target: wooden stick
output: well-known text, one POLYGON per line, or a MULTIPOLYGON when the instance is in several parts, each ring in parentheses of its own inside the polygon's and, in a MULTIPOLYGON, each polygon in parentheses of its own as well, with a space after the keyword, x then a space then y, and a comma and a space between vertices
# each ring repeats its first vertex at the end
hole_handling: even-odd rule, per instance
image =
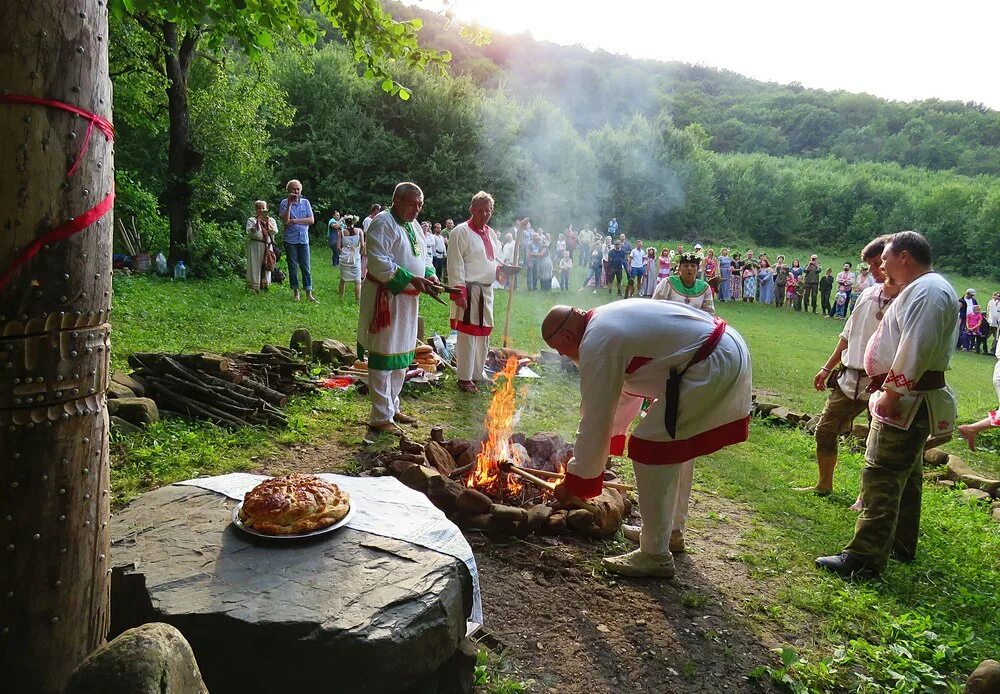
MULTIPOLYGON (((510 465, 508 470, 512 473, 540 487, 549 491, 554 491, 557 485, 542 479, 515 466, 510 465)), ((585 500, 576 498, 572 503, 576 506, 592 513, 596 517, 600 517, 600 513, 599 509, 585 500)))
MULTIPOLYGON (((526 472, 550 479, 557 479, 561 480, 565 477, 565 473, 552 472, 544 470, 523 468, 518 466, 512 466, 512 469, 518 470, 526 472)), ((608 481, 604 481, 603 486, 624 491, 635 491, 635 488, 626 484, 608 481)))
MULTIPOLYGON (((506 307, 502 340, 502 345, 504 348, 508 347, 509 339, 509 326, 514 296, 514 285, 519 273, 515 273, 513 277, 507 276, 508 286, 508 302, 506 307)), ((518 227, 515 232, 515 244, 513 252, 512 266, 518 268, 519 252, 523 231, 518 223, 518 227)))

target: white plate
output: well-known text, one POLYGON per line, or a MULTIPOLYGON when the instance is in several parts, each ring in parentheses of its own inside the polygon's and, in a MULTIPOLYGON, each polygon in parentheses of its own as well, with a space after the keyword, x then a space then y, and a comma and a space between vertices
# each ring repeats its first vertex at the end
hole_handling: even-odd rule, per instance
POLYGON ((354 511, 353 500, 347 514, 339 521, 331 525, 308 533, 300 534, 289 534, 279 535, 265 534, 243 524, 239 517, 239 511, 243 505, 242 500, 234 508, 232 514, 232 522, 235 527, 248 534, 263 538, 278 540, 289 540, 310 538, 333 531, 345 525, 352 518, 354 511))

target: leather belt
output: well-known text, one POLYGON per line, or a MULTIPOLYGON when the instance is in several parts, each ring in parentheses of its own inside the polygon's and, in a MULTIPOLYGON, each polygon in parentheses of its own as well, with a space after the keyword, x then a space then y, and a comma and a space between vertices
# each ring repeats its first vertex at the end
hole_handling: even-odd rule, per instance
MULTIPOLYGON (((912 391, 929 391, 941 389, 946 386, 944 371, 927 371, 908 389, 912 391)), ((885 373, 873 376, 872 380, 867 389, 868 394, 881 390, 888 375, 889 374, 885 373)))
POLYGON ((715 318, 715 326, 711 333, 692 358, 681 370, 671 369, 666 385, 664 399, 664 424, 667 432, 671 438, 675 438, 679 409, 679 396, 681 380, 686 371, 694 365, 706 359, 713 353, 725 333, 727 323, 719 318, 715 318))

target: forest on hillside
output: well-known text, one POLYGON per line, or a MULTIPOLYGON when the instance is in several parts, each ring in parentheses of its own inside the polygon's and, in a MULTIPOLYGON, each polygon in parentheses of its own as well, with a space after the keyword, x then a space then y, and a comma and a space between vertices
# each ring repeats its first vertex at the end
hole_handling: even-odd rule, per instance
MULTIPOLYGON (((364 77, 354 55, 331 28, 315 45, 305 47, 290 38, 251 58, 223 42, 194 53, 187 82, 191 135, 183 182, 191 196, 191 262, 199 274, 230 273, 242 266, 242 225, 257 198, 278 201, 285 179, 300 178, 322 224, 335 209, 363 214, 372 202, 386 202, 397 180, 415 179, 426 191, 425 219, 463 216, 471 193, 486 188, 498 198, 498 226, 525 214, 550 231, 599 225, 616 215, 630 235, 852 250, 876 234, 911 227, 925 232, 938 252, 941 267, 1000 277, 991 260, 1000 248, 1000 114, 975 105, 946 102, 897 103, 859 94, 832 93, 753 81, 733 73, 692 66, 641 61, 496 34, 487 46, 475 46, 437 16, 422 14, 421 42, 452 53, 448 72, 399 65, 395 79, 408 90, 406 100, 364 77)), ((113 19, 111 55, 115 92, 118 216, 134 219, 153 250, 166 250, 169 236, 164 210, 178 175, 169 173, 170 143, 169 81, 164 66, 173 48, 131 16, 113 19)), ((406 19, 416 11, 399 6, 393 12, 406 19)))

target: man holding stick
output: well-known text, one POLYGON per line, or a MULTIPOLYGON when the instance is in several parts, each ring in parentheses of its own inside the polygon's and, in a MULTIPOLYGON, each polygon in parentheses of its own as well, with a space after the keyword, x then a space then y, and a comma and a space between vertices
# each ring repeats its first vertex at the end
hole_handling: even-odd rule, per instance
POLYGON ((368 353, 368 385, 372 408, 369 428, 376 432, 402 433, 396 423, 409 423, 416 420, 400 412, 399 395, 404 381, 406 369, 413 360, 417 336, 418 297, 422 291, 436 296, 439 284, 432 265, 426 258, 424 235, 416 218, 423 204, 423 193, 415 183, 402 182, 394 190, 391 208, 375 215, 365 232, 368 273, 362 288, 357 341, 368 353))
POLYGON ((932 270, 932 252, 925 238, 917 232, 905 231, 892 235, 882 254, 883 272, 902 288, 869 341, 864 358, 866 372, 872 379, 870 409, 873 421, 867 441, 861 491, 864 508, 856 524, 855 535, 840 554, 816 558, 816 565, 846 578, 877 576, 885 569, 890 554, 904 563, 915 559, 920 517, 923 451, 929 432, 939 437, 952 433, 956 416, 956 404, 953 392, 945 384, 944 375, 956 347, 958 326, 954 316, 958 297, 948 282, 932 270))
MULTIPOLYGON (((489 337, 493 328, 494 281, 502 281, 505 276, 513 274, 514 269, 501 261, 499 236, 488 224, 494 209, 494 200, 488 192, 480 191, 471 199, 469 220, 456 226, 451 233, 447 263, 449 281, 453 286, 450 327, 457 332, 457 372, 459 389, 466 392, 477 392, 477 382, 484 381, 483 370, 489 347, 489 337)), ((526 219, 518 222, 519 233, 528 225, 526 219)))
POLYGON ((628 440, 628 456, 633 460, 642 522, 639 550, 602 560, 608 570, 631 577, 672 577, 674 565, 669 543, 678 498, 681 463, 748 439, 751 403, 751 365, 749 352, 741 336, 722 320, 686 305, 662 301, 626 301, 602 306, 587 312, 568 306, 553 306, 542 323, 542 336, 547 344, 579 365, 581 387, 581 417, 575 445, 575 456, 568 463, 567 475, 555 490, 556 497, 567 504, 601 493, 606 457, 625 452, 627 431, 646 398, 655 401, 628 440))

